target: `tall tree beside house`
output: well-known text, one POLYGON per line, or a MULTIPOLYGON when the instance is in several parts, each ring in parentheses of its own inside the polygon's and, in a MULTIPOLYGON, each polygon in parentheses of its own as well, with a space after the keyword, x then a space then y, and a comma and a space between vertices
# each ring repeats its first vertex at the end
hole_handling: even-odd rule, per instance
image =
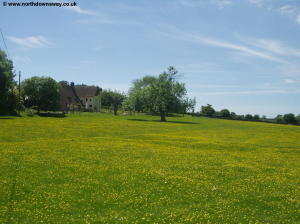
POLYGON ((15 94, 16 83, 14 80, 13 65, 12 61, 8 59, 5 53, 5 52, 0 50, 0 115, 6 115, 13 114, 15 110, 17 101, 17 98, 15 94))
POLYGON ((57 110, 58 108, 59 94, 59 85, 55 80, 50 77, 39 77, 35 76, 30 78, 29 78, 22 81, 21 86, 22 91, 21 91, 24 103, 26 107, 35 107, 39 110, 57 110))
POLYGON ((101 94, 101 104, 104 106, 109 107, 114 110, 114 115, 117 115, 119 109, 122 104, 122 103, 126 97, 125 95, 117 91, 107 90, 103 90, 101 94))

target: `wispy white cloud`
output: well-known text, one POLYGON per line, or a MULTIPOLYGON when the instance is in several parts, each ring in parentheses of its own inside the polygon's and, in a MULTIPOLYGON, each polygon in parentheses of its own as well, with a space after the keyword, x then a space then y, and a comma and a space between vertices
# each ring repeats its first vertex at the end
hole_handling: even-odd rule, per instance
POLYGON ((206 4, 202 1, 190 0, 178 0, 174 2, 171 3, 181 6, 188 7, 200 7, 205 5, 206 4))
POLYGON ((297 8, 295 6, 289 5, 285 5, 283 6, 276 10, 279 10, 277 11, 283 14, 292 16, 296 14, 297 12, 297 8))
POLYGON ((298 7, 294 5, 285 5, 277 9, 274 10, 277 11, 284 15, 289 17, 296 21, 296 23, 300 24, 300 11, 299 7, 298 7))
MULTIPOLYGON (((82 9, 81 7, 77 6, 67 6, 62 8, 82 15, 88 15, 89 17, 75 21, 75 23, 89 25, 101 24, 126 25, 141 25, 142 23, 138 21, 130 21, 118 19, 113 18, 112 16, 106 13, 101 12, 97 11, 97 12, 92 10, 82 9)), ((122 5, 123 9, 126 5, 122 5)), ((130 7, 128 6, 126 9, 127 9, 130 7)))
POLYGON ((232 4, 232 1, 230 0, 211 0, 211 3, 222 9, 223 8, 232 4))
POLYGON ((299 13, 296 19, 296 21, 299 25, 300 23, 300 15, 299 13))
POLYGON ((117 19, 114 18, 110 15, 109 14, 97 11, 97 12, 90 10, 83 9, 78 6, 72 7, 73 6, 69 6, 67 7, 63 7, 66 9, 74 12, 80 14, 85 15, 89 15, 89 17, 75 21, 75 23, 82 24, 90 25, 101 24, 105 24, 124 25, 141 25, 142 23, 138 21, 132 21, 117 19))
POLYGON ((300 50, 289 46, 282 42, 277 40, 260 38, 245 37, 243 36, 237 35, 238 39, 247 44, 266 50, 279 55, 287 56, 300 57, 300 50))
POLYGON ((241 53, 244 55, 257 57, 272 61, 283 63, 287 63, 288 62, 280 58, 276 57, 271 54, 266 53, 258 50, 253 49, 249 47, 242 45, 221 40, 218 40, 214 38, 205 36, 197 33, 192 33, 184 32, 175 28, 170 27, 172 29, 168 32, 160 32, 166 35, 175 39, 186 40, 184 41, 189 41, 203 45, 205 45, 222 48, 233 50, 241 53))
POLYGON ((300 11, 299 4, 296 4, 297 1, 281 1, 263 0, 248 0, 249 3, 258 7, 267 9, 268 10, 272 12, 276 12, 291 18, 295 21, 300 24, 300 11), (282 5, 282 3, 286 3, 289 2, 288 5, 282 5))
POLYGON ((44 37, 40 35, 38 36, 31 36, 22 38, 9 36, 8 39, 13 42, 19 45, 30 48, 37 48, 48 47, 50 46, 50 42, 44 37))
POLYGON ((264 5, 265 5, 265 3, 269 0, 248 0, 248 2, 256 6, 261 7, 264 5))
POLYGON ((89 10, 87 10, 83 9, 78 6, 66 6, 62 8, 64 8, 64 9, 72 11, 79 14, 88 15, 97 15, 97 13, 93 11, 89 10))
MULTIPOLYGON (((98 15, 98 13, 94 11, 85 9, 83 9, 77 5, 75 6, 71 6, 71 5, 69 6, 63 6, 62 8, 76 13, 84 15, 98 15)), ((51 0, 51 1, 56 3, 57 2, 63 3, 63 0, 51 0)))
POLYGON ((285 79, 284 82, 288 84, 292 84, 297 83, 297 81, 293 79, 285 79))

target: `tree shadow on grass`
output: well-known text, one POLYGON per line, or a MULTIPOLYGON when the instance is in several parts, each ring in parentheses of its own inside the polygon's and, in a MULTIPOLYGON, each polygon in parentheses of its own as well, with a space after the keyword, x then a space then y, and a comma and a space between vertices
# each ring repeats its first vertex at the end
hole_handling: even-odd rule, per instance
POLYGON ((15 118, 9 117, 0 117, 0 119, 13 119, 15 118))
POLYGON ((133 119, 126 119, 132 121, 148 122, 153 122, 166 123, 170 123, 185 124, 200 124, 196 122, 180 121, 170 121, 162 122, 159 120, 153 120, 139 119, 135 119, 131 118, 133 119))

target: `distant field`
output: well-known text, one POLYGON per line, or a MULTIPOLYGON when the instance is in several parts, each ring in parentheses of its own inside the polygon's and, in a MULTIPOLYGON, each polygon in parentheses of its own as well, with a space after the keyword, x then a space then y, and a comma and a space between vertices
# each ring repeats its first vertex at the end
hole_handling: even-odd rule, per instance
POLYGON ((300 223, 300 126, 295 126, 203 118, 181 117, 172 117, 165 123, 158 122, 159 117, 138 115, 134 116, 114 116, 107 114, 98 114, 87 113, 79 115, 70 115, 65 118, 26 117, 6 119, 0 118, 0 223, 188 223, 300 223))

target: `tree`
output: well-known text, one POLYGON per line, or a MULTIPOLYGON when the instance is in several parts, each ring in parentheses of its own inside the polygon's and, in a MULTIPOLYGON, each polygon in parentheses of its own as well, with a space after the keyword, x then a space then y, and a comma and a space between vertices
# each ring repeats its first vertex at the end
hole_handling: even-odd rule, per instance
POLYGON ((201 115, 205 116, 209 116, 210 117, 214 115, 215 113, 215 111, 213 107, 211 106, 213 105, 207 104, 207 106, 201 106, 201 115))
POLYGON ((256 113, 253 117, 253 119, 257 121, 260 120, 260 116, 257 114, 256 113))
POLYGON ((16 83, 14 80, 13 65, 12 61, 8 59, 5 53, 5 52, 0 50, 0 115, 3 115, 10 114, 14 113, 16 106, 17 98, 15 94, 15 91, 16 83))
POLYGON ((245 118, 245 116, 243 115, 237 115, 236 118, 238 120, 244 120, 245 118))
POLYGON ((177 81, 177 75, 178 71, 173 67, 171 65, 166 72, 164 72, 157 77, 153 76, 145 76, 141 79, 134 80, 133 85, 130 89, 128 94, 128 98, 124 101, 123 106, 126 110, 132 111, 156 113, 160 115, 162 121, 166 121, 166 117, 168 113, 185 113, 188 111, 193 111, 196 103, 196 99, 189 99, 186 95, 186 89, 184 84, 177 81))
POLYGON ((174 112, 178 112, 182 111, 184 107, 189 104, 186 104, 187 100, 186 95, 187 92, 184 83, 180 83, 176 80, 176 76, 178 72, 173 66, 168 68, 167 72, 164 72, 157 77, 149 86, 145 91, 147 98, 147 105, 146 105, 149 110, 160 114, 161 120, 162 122, 166 121, 166 117, 167 113, 174 112))
POLYGON ((297 123, 300 124, 300 114, 295 118, 297 119, 297 123))
POLYGON ((107 106, 112 108, 114 112, 114 115, 117 115, 118 110, 125 98, 125 95, 117 91, 107 90, 103 90, 101 94, 101 102, 103 106, 107 106))
POLYGON ((289 114, 285 114, 283 117, 283 119, 284 123, 289 124, 297 124, 297 120, 294 114, 290 113, 289 114))
POLYGON ((274 120, 276 122, 274 123, 283 124, 284 123, 283 116, 279 114, 279 115, 276 116, 274 120))
POLYGON ((185 98, 187 99, 183 100, 182 108, 182 112, 184 113, 189 112, 194 113, 196 104, 196 98, 194 97, 193 99, 185 98))
POLYGON ((246 120, 253 120, 253 116, 250 114, 246 114, 245 117, 246 120))
POLYGON ((229 118, 230 116, 231 115, 229 110, 227 109, 222 109, 219 114, 220 114, 221 117, 225 118, 229 118))
POLYGON ((237 119, 237 116, 235 112, 231 112, 230 115, 231 118, 233 119, 237 119))
POLYGON ((141 112, 147 112, 148 106, 149 96, 149 92, 148 90, 150 86, 156 79, 156 77, 147 75, 149 76, 144 76, 143 78, 134 80, 132 83, 133 83, 133 85, 130 89, 128 93, 128 97, 125 100, 123 104, 125 109, 127 110, 141 112))
POLYGON ((24 102, 25 106, 28 107, 37 107, 38 111, 43 110, 55 110, 58 108, 59 94, 59 85, 55 80, 50 77, 39 77, 35 76, 30 78, 26 79, 21 83, 22 95, 24 102))

